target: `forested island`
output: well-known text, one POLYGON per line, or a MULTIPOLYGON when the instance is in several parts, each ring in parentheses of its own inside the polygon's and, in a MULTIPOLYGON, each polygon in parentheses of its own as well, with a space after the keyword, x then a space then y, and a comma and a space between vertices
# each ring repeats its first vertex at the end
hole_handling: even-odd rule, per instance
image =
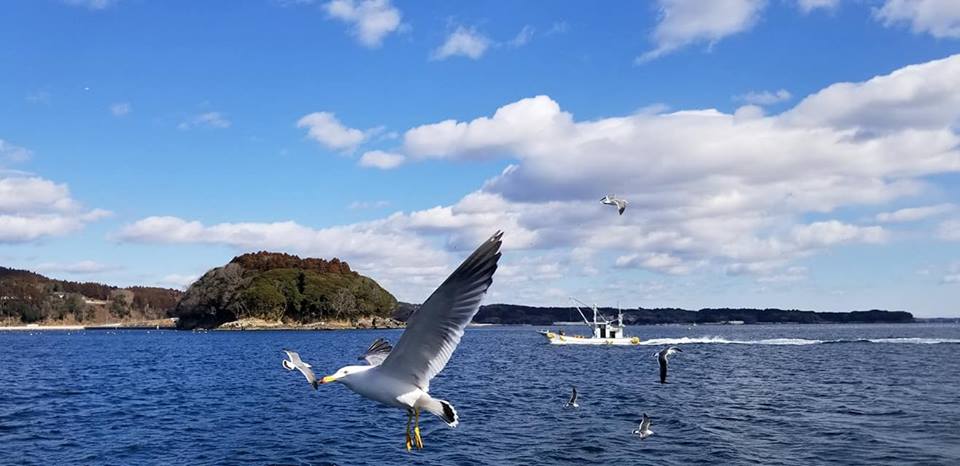
POLYGON ((333 327, 363 327, 394 326, 389 318, 398 301, 374 280, 351 270, 348 264, 336 258, 329 260, 301 257, 284 253, 258 252, 235 257, 228 264, 210 270, 190 286, 170 314, 179 319, 178 328, 213 328, 232 322, 241 321, 229 328, 262 327, 268 325, 292 327, 314 324, 333 327))

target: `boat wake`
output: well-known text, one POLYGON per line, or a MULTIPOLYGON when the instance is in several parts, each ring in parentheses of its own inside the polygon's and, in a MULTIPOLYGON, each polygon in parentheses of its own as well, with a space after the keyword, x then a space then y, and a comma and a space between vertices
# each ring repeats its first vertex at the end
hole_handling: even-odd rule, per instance
POLYGON ((960 344, 960 339, 922 338, 911 337, 907 338, 847 339, 825 340, 790 338, 783 338, 752 340, 732 340, 716 336, 665 338, 642 340, 639 345, 657 346, 663 345, 708 344, 770 345, 804 345, 827 344, 856 343, 882 343, 905 344, 960 344))

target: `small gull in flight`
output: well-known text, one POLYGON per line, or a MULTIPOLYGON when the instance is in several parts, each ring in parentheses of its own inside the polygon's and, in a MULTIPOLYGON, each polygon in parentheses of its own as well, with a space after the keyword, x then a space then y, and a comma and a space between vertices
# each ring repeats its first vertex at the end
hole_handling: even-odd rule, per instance
POLYGON ((615 194, 614 196, 606 195, 601 199, 601 203, 607 205, 613 205, 617 207, 619 215, 622 215, 626 207, 627 207, 628 201, 621 199, 617 198, 615 194))
POLYGON ((430 380, 445 367, 464 334, 464 330, 478 311, 480 303, 490 285, 499 260, 502 233, 498 232, 480 246, 446 279, 408 320, 405 330, 395 347, 385 349, 376 341, 363 357, 370 364, 365 366, 346 366, 320 380, 321 385, 338 381, 360 395, 388 406, 400 408, 407 411, 406 447, 408 451, 414 446, 419 449, 423 448, 419 425, 420 410, 439 416, 449 427, 456 427, 459 422, 458 414, 449 402, 432 397, 429 393, 430 380), (410 429, 411 421, 414 425, 412 438, 410 429))
POLYGON ((651 420, 644 412, 642 420, 637 429, 634 430, 632 434, 639 435, 641 440, 648 437, 654 433, 650 428, 651 420))
POLYGON ((312 366, 306 362, 302 361, 298 353, 288 349, 283 350, 287 355, 290 360, 283 360, 282 363, 283 367, 289 371, 298 370, 303 374, 308 382, 312 385, 314 389, 318 388, 319 383, 314 373, 311 368, 312 366))
POLYGON ((579 408, 579 406, 577 402, 578 395, 576 387, 572 387, 572 393, 570 398, 566 405, 565 404, 566 407, 579 408))
POLYGON ((679 348, 671 346, 667 348, 656 353, 655 354, 658 358, 660 373, 660 383, 666 383, 668 361, 668 357, 677 352, 681 352, 683 351, 679 348))

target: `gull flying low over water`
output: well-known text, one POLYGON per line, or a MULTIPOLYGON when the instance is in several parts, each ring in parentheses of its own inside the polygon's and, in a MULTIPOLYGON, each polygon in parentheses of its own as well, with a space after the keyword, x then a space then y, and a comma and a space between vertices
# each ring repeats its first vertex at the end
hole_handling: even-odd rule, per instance
POLYGON ((298 370, 303 374, 308 382, 312 385, 314 389, 317 389, 319 383, 314 373, 311 368, 312 366, 306 362, 302 361, 298 353, 288 349, 282 350, 286 353, 289 359, 282 362, 283 367, 289 371, 298 370))
POLYGON ((577 402, 578 395, 576 387, 572 387, 572 393, 570 398, 566 405, 565 404, 566 407, 579 408, 579 406, 577 402))
POLYGON ((606 195, 601 199, 601 203, 607 205, 613 205, 617 207, 619 215, 622 215, 629 201, 617 198, 615 194, 614 196, 606 195))
POLYGON ((668 361, 668 357, 677 352, 681 352, 683 351, 679 348, 671 346, 667 348, 656 353, 655 354, 658 358, 660 372, 660 383, 666 383, 668 361))
POLYGON ((433 293, 408 320, 405 331, 392 351, 387 342, 379 340, 373 344, 363 357, 370 365, 362 366, 346 366, 321 379, 320 384, 339 382, 360 395, 386 405, 407 410, 406 447, 408 451, 413 447, 423 448, 419 427, 419 418, 421 410, 437 415, 450 427, 456 427, 459 422, 457 413, 449 402, 432 397, 429 393, 429 381, 444 368, 462 338, 465 329, 479 309, 480 302, 491 284, 500 256, 502 232, 497 232, 474 251, 433 293), (414 426, 411 438, 411 421, 414 426))
POLYGON ((648 437, 654 433, 650 428, 651 420, 644 412, 642 420, 637 429, 633 430, 633 434, 640 436, 641 440, 648 437))

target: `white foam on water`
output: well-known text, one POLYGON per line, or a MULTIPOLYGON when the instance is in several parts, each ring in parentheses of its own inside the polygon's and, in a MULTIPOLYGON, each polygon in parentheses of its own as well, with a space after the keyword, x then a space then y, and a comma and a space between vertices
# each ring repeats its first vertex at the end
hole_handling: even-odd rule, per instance
POLYGON ((732 344, 755 345, 806 345, 822 343, 822 340, 817 340, 786 338, 755 340, 729 340, 722 337, 714 336, 706 336, 702 337, 693 337, 667 338, 642 340, 640 345, 671 345, 694 344, 732 344))
POLYGON ((960 339, 916 338, 918 337, 903 338, 855 339, 824 340, 793 338, 781 338, 754 340, 732 340, 717 336, 703 336, 701 337, 659 338, 655 339, 641 340, 640 345, 658 346, 671 345, 700 344, 729 344, 752 345, 774 345, 778 346, 795 345, 809 345, 825 343, 883 343, 906 344, 937 344, 941 343, 960 344, 960 339))
POLYGON ((868 341, 875 343, 889 343, 912 344, 937 344, 941 343, 956 344, 960 344, 960 339, 947 339, 925 338, 882 338, 880 339, 869 339, 868 341))

